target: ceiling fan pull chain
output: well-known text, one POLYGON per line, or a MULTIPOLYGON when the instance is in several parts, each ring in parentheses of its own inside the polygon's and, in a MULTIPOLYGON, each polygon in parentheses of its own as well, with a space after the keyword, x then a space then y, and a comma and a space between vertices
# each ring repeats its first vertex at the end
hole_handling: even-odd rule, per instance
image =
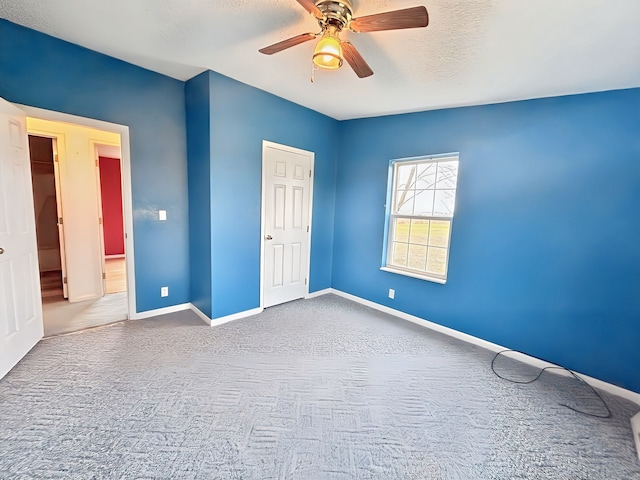
POLYGON ((311 83, 314 83, 315 81, 315 73, 316 67, 314 63, 312 61, 311 63, 312 68, 311 75, 311 83))

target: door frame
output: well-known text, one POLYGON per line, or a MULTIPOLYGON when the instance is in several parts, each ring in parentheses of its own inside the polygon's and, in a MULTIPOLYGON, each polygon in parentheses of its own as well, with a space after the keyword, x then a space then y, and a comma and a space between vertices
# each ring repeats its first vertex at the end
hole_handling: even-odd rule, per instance
MULTIPOLYGON (((104 236, 104 221, 102 197, 102 182, 100 172, 100 165, 99 160, 101 147, 107 147, 105 148, 115 147, 121 149, 120 144, 113 144, 100 140, 90 139, 90 149, 94 154, 95 168, 96 188, 98 202, 100 241, 101 262, 102 274, 102 281, 103 295, 107 295, 106 270, 106 250, 104 236)), ((120 158, 120 182, 122 186, 122 162, 120 158)), ((125 261, 125 270, 126 268, 126 254, 127 248, 125 244, 125 251, 124 255, 125 261)))
POLYGON ((266 174, 265 161, 266 157, 265 152, 268 147, 309 156, 311 172, 309 187, 309 202, 308 204, 309 214, 308 218, 309 230, 307 246, 307 264, 304 271, 305 276, 308 280, 305 286, 305 299, 309 294, 310 274, 311 252, 311 242, 313 227, 312 217, 313 211, 313 195, 315 171, 315 153, 311 151, 285 145, 265 140, 262 140, 262 147, 261 178, 261 211, 260 234, 260 309, 264 309, 264 287, 265 255, 265 235, 266 227, 265 223, 266 211, 265 199, 266 191, 266 174))
POLYGON ((123 201, 123 209, 125 229, 125 258, 127 278, 128 319, 136 318, 136 298, 133 220, 131 170, 129 126, 68 114, 20 104, 14 104, 19 108, 24 111, 26 116, 56 122, 68 123, 120 134, 122 191, 123 201))

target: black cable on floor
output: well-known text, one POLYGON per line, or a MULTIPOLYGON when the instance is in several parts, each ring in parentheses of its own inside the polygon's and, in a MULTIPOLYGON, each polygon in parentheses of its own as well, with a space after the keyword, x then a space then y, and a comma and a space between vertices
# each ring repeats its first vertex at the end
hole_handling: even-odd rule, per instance
POLYGON ((508 349, 497 352, 491 362, 491 369, 495 375, 502 379, 513 383, 522 384, 530 384, 538 380, 545 371, 555 369, 565 371, 571 374, 575 378, 587 386, 600 401, 608 413, 603 415, 594 414, 580 410, 566 404, 559 404, 575 412, 597 418, 611 418, 611 412, 607 404, 600 394, 588 383, 576 373, 571 370, 548 361, 525 353, 517 350, 508 349), (535 358, 544 362, 552 364, 552 366, 548 366, 541 369, 533 379, 524 381, 509 379, 499 374, 495 369, 495 362, 500 355, 511 352, 529 356, 535 358))

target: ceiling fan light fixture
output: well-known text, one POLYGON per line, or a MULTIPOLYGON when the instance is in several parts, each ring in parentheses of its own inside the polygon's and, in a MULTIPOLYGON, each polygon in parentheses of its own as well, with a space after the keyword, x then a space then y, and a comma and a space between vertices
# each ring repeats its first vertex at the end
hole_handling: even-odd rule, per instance
POLYGON ((343 62, 343 54, 340 40, 335 27, 329 27, 325 32, 315 48, 313 56, 313 61, 318 67, 326 69, 336 69, 341 67, 343 62))
POLYGON ((344 59, 359 78, 365 78, 373 75, 373 71, 366 62, 353 44, 346 40, 342 42, 339 37, 340 32, 347 30, 354 32, 373 32, 426 27, 429 23, 429 16, 425 6, 419 6, 390 11, 359 17, 353 17, 352 0, 296 0, 299 4, 316 19, 321 29, 320 33, 304 33, 262 48, 258 51, 268 56, 308 41, 316 39, 321 35, 321 39, 315 47, 313 57, 313 68, 334 69, 341 68, 344 59))

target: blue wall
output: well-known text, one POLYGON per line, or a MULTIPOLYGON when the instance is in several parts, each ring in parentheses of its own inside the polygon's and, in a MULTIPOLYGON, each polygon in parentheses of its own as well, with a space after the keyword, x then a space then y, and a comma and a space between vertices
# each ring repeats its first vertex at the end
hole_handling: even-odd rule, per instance
POLYGON ((28 29, 0 19, 0 96, 9 101, 129 126, 130 133, 134 226, 137 311, 144 311, 189 301, 188 226, 185 106, 184 83, 28 29), (157 222, 157 209, 167 209, 167 222, 157 222), (161 286, 169 286, 170 296, 162 299, 159 294, 161 286))
POLYGON ((219 317, 260 307, 260 244, 262 141, 266 140, 315 152, 313 214, 312 222, 310 292, 331 287, 331 271, 337 150, 337 144, 325 140, 337 137, 339 122, 306 108, 216 73, 209 71, 211 103, 211 220, 212 302, 213 318, 219 317))
POLYGON ((205 72, 187 81, 185 87, 187 122, 188 180, 189 206, 189 242, 190 264, 190 302, 211 319, 212 313, 211 295, 212 281, 211 258, 211 203, 210 175, 211 169, 210 142, 211 136, 209 74, 205 72))
POLYGON ((627 90, 349 121, 341 123, 344 149, 338 162, 333 276, 332 287, 499 344, 538 356, 640 393, 640 212, 640 89, 627 90), (448 284, 442 285, 380 271, 388 163, 390 159, 460 151, 460 166, 456 210, 453 223, 448 284), (388 288, 396 289, 395 301, 387 298, 388 288))
POLYGON ((0 96, 10 101, 130 126, 138 312, 191 301, 213 319, 259 307, 260 216, 262 139, 316 152, 310 292, 333 287, 461 331, 553 361, 640 393, 640 317, 640 201, 640 89, 636 89, 340 122, 210 71, 184 83, 0 20, 0 96), (390 159, 458 151, 461 155, 456 214, 453 225, 448 284, 441 285, 380 271, 388 163, 390 159), (168 209, 168 222, 157 222, 157 209, 168 209), (168 284, 171 296, 160 299, 159 288, 168 284), (396 300, 387 299, 388 287, 396 289, 396 300), (187 190, 187 140, 189 153, 187 190))

